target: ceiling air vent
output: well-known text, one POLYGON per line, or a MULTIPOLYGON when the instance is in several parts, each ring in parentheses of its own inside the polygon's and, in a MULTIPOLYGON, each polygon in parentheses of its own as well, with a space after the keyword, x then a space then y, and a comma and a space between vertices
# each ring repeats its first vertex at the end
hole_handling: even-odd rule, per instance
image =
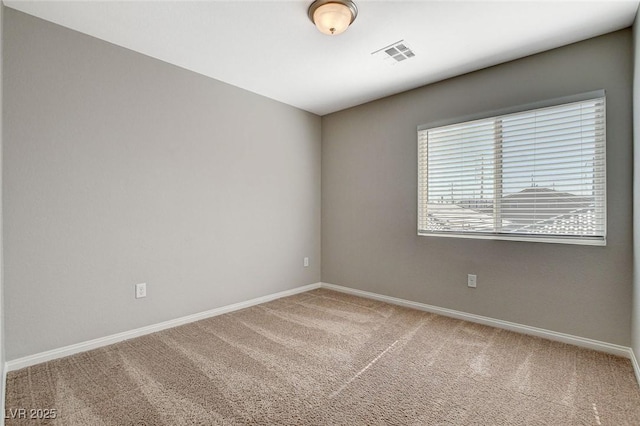
POLYGON ((411 58, 415 56, 415 53, 409 48, 407 44, 403 39, 390 45, 386 46, 371 53, 373 55, 378 55, 386 59, 394 59, 390 63, 400 62, 411 58))

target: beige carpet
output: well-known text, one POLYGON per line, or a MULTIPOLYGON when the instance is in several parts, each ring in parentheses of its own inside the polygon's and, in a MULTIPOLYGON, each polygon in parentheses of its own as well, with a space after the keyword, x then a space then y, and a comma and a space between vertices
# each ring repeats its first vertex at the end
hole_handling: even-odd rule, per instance
POLYGON ((5 417, 21 409, 56 409, 57 419, 45 421, 7 419, 7 424, 119 425, 246 424, 383 425, 640 425, 640 395, 630 362, 622 358, 484 326, 320 289, 9 373, 5 417))

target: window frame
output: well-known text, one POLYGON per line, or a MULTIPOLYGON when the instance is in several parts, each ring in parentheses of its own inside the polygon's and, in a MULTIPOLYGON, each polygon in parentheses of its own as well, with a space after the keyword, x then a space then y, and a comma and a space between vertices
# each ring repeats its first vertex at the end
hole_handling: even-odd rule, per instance
POLYGON ((525 104, 458 117, 435 121, 417 126, 417 149, 416 153, 417 173, 417 221, 417 236, 456 238, 515 241, 598 246, 607 246, 607 168, 606 141, 607 137, 606 126, 606 95, 605 90, 596 90, 588 92, 525 104), (422 205, 421 201, 420 186, 421 171, 420 166, 420 132, 450 125, 461 124, 540 109, 596 99, 603 98, 605 103, 604 110, 604 140, 603 144, 604 150, 603 156, 604 174, 603 219, 604 231, 602 236, 579 236, 563 235, 555 236, 548 234, 528 234, 485 232, 435 231, 420 231, 420 221, 422 205))

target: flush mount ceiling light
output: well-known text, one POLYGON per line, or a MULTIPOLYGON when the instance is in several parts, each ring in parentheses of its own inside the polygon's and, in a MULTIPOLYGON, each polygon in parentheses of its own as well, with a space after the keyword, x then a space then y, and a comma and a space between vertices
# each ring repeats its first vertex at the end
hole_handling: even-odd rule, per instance
POLYGON ((329 35, 337 35, 345 31, 355 19, 357 15, 357 8, 354 2, 350 0, 316 0, 310 6, 308 10, 308 15, 311 20, 322 33, 329 35))

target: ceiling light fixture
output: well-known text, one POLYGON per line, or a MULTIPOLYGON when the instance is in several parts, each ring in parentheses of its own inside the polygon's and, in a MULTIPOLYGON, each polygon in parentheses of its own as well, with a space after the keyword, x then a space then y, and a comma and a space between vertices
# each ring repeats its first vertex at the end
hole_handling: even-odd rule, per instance
POLYGON ((345 31, 355 19, 357 15, 357 8, 354 2, 350 0, 316 0, 310 6, 308 10, 308 15, 311 20, 322 33, 329 35, 337 35, 345 31))

